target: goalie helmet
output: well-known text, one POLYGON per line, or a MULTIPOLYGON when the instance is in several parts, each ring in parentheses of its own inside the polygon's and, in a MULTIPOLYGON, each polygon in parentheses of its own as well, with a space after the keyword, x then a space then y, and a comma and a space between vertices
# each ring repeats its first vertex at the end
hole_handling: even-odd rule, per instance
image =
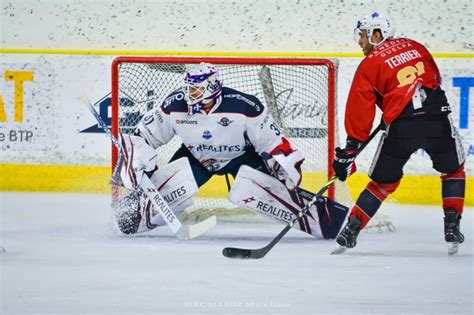
POLYGON ((184 76, 184 81, 185 99, 188 105, 190 115, 200 112, 204 105, 218 98, 222 93, 222 81, 216 68, 212 65, 208 63, 202 63, 198 65, 194 65, 187 70, 184 76))
POLYGON ((358 42, 359 37, 361 30, 366 30, 369 43, 375 46, 382 44, 386 40, 392 38, 395 34, 396 29, 395 24, 392 18, 387 14, 375 11, 359 20, 358 19, 356 27, 354 30, 354 39, 358 42), (373 43, 371 38, 375 30, 380 30, 381 34, 383 38, 380 43, 373 43))

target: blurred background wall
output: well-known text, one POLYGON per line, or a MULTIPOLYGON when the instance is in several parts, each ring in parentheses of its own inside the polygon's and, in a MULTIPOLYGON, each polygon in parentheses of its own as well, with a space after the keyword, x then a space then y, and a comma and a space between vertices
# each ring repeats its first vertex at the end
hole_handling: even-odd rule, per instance
MULTIPOLYGON (((110 142, 103 134, 82 132, 96 123, 78 98, 84 93, 95 105, 108 101, 110 90, 110 64, 115 57, 121 55, 215 55, 308 56, 337 58, 339 62, 338 96, 340 139, 345 137, 342 124, 345 101, 354 71, 363 57, 353 38, 353 29, 358 18, 378 9, 389 12, 397 22, 397 36, 412 38, 426 45, 435 56, 443 76, 443 87, 453 108, 453 118, 463 138, 468 158, 466 164, 468 175, 467 203, 473 205, 472 175, 474 171, 474 122, 472 113, 474 77, 473 56, 473 4, 472 0, 420 1, 280 1, 276 0, 254 1, 243 0, 199 1, 97 1, 21 0, 1 2, 0 93, 0 190, 59 191, 86 191, 109 192, 110 142)), ((394 199, 401 202, 438 203, 440 199, 438 176, 423 152, 417 152, 405 169, 408 179, 404 180, 394 199)), ((350 180, 351 187, 356 194, 367 182, 367 175, 360 174, 350 180)), ((375 147, 359 158, 362 173, 368 169, 375 147)))

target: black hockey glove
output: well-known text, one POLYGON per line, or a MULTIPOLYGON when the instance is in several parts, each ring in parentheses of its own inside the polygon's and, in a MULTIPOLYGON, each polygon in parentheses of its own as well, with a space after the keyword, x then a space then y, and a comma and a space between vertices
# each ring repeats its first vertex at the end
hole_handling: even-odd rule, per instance
POLYGON ((347 178, 349 176, 356 172, 356 168, 355 159, 357 156, 361 147, 362 143, 352 138, 348 137, 347 139, 346 146, 343 150, 338 146, 335 151, 335 157, 332 163, 332 166, 336 177, 340 179, 341 181, 345 181, 347 178))

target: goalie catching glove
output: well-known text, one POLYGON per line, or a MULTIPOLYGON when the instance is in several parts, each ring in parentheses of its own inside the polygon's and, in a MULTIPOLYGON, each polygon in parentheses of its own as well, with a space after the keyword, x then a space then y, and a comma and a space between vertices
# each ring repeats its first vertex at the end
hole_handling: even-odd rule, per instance
POLYGON ((121 140, 123 159, 123 163, 120 174, 124 187, 135 191, 142 178, 146 172, 146 176, 151 176, 157 168, 156 161, 157 153, 142 137, 125 134, 121 134, 121 140))
POLYGON ((305 159, 300 151, 293 149, 286 138, 282 137, 282 143, 275 148, 268 154, 261 154, 266 163, 271 173, 279 180, 284 183, 289 190, 294 190, 300 185, 302 178, 301 166, 304 160, 305 159))
POLYGON ((335 150, 335 156, 332 165, 333 169, 335 173, 336 177, 342 181, 346 181, 347 177, 356 172, 357 168, 355 163, 355 159, 359 153, 362 143, 355 139, 348 137, 346 143, 346 147, 342 150, 339 146, 335 150))

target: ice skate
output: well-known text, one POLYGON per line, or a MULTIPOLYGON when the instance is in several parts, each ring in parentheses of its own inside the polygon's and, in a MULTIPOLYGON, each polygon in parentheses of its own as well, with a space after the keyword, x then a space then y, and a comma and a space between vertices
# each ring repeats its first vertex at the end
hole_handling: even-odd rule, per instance
POLYGON ((361 220, 355 216, 351 218, 342 231, 336 239, 338 247, 333 250, 330 254, 339 254, 345 252, 346 249, 355 247, 357 243, 357 237, 360 231, 361 220))
POLYGON ((463 243, 464 239, 464 235, 460 231, 460 223, 461 215, 458 215, 456 211, 450 209, 445 211, 444 226, 445 241, 448 243, 448 254, 451 255, 458 253, 458 247, 460 243, 463 243))

